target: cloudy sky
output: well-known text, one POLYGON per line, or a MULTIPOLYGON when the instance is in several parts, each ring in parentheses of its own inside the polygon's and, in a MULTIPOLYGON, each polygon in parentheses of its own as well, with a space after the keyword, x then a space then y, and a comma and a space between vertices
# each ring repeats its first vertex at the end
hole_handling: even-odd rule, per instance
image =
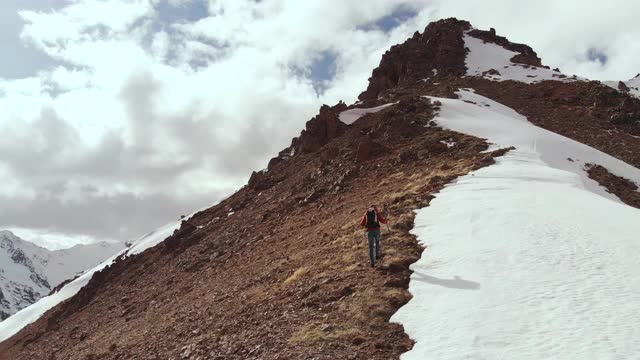
POLYGON ((428 22, 451 16, 469 20, 478 28, 495 27, 500 34, 532 46, 548 65, 595 80, 628 79, 640 71, 640 29, 637 25, 640 3, 627 1, 545 0, 524 3, 510 0, 370 0, 364 1, 284 0, 3 0, 0 4, 0 177, 0 229, 13 229, 18 235, 55 247, 96 240, 130 240, 169 221, 218 201, 245 183, 252 170, 264 168, 269 158, 285 147, 323 103, 352 102, 366 86, 366 80, 385 50, 424 28, 428 22))

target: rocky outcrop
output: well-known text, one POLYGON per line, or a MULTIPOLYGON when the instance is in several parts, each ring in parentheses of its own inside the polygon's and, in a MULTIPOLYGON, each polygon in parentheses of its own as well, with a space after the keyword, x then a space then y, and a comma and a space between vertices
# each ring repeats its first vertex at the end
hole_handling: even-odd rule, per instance
MULTIPOLYGON (((306 123, 300 135, 292 140, 291 146, 281 151, 278 155, 270 160, 266 169, 252 173, 247 184, 248 188, 259 192, 270 188, 283 179, 279 175, 268 172, 285 161, 289 160, 297 154, 305 154, 317 152, 325 145, 335 138, 343 134, 348 126, 339 120, 339 114, 347 109, 347 105, 341 101, 334 106, 322 105, 318 114, 306 123)), ((337 149, 333 148, 328 152, 323 152, 323 158, 332 157, 336 156, 337 149)))
POLYGON ((412 84, 425 78, 453 76, 461 76, 465 74, 465 55, 464 42, 462 38, 463 33, 471 27, 469 22, 451 18, 431 23, 427 26, 422 34, 417 32, 402 44, 392 46, 382 57, 380 64, 372 73, 367 90, 359 95, 359 100, 375 100, 383 91, 405 85, 412 84))
POLYGON ((297 152, 308 153, 314 152, 318 150, 332 139, 342 134, 347 126, 339 120, 339 113, 347 109, 346 103, 341 102, 333 107, 324 104, 320 109, 320 113, 307 122, 305 127, 300 136, 293 141, 292 146, 297 152))
POLYGON ((606 188, 608 192, 614 194, 623 202, 630 206, 640 209, 640 193, 638 190, 638 185, 630 180, 613 174, 607 169, 600 165, 594 164, 587 164, 586 167, 587 172, 590 178, 598 182, 602 186, 606 188))
POLYGON ((272 183, 264 171, 258 171, 260 172, 253 171, 248 182, 248 188, 258 191, 266 190, 272 186, 272 183))
POLYGON ((383 145, 372 140, 371 138, 367 137, 359 143, 356 155, 357 161, 361 162, 365 162, 383 154, 388 151, 383 145))
POLYGON ((630 90, 629 88, 624 82, 620 81, 619 81, 617 86, 619 90, 623 92, 627 92, 627 94, 630 90))

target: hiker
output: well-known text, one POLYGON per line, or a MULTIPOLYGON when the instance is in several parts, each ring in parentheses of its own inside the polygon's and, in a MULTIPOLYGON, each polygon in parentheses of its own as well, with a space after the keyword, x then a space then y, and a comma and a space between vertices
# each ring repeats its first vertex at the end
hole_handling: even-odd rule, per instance
POLYGON ((387 223, 386 219, 381 215, 378 209, 375 205, 371 205, 362 218, 361 222, 361 226, 366 227, 366 232, 368 240, 370 264, 373 268, 375 265, 375 260, 381 258, 380 249, 380 237, 381 233, 380 228, 380 223, 385 224, 387 223), (374 244, 375 246, 375 253, 374 250, 374 244))

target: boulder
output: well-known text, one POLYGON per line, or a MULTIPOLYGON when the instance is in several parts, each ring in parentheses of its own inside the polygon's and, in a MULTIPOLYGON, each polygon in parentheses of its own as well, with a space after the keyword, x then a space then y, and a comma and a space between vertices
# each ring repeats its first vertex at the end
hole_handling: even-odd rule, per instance
POLYGON ((620 91, 628 93, 630 91, 629 87, 624 83, 625 82, 619 81, 617 86, 620 91))
POLYGON ((332 139, 342 134, 347 126, 339 121, 339 113, 346 109, 346 105, 341 102, 333 107, 324 104, 320 109, 320 113, 307 122, 305 127, 300 136, 292 141, 292 145, 299 151, 303 153, 311 153, 318 150, 332 139))
POLYGON ((378 143, 367 137, 359 143, 358 149, 356 153, 356 160, 359 162, 365 162, 370 160, 376 157, 381 155, 387 151, 388 151, 384 146, 378 143))
POLYGON ((463 32, 472 28, 468 22, 451 18, 442 20, 429 24, 422 34, 416 33, 402 44, 393 46, 384 54, 378 67, 374 69, 370 78, 367 90, 360 94, 358 98, 363 101, 370 100, 376 100, 381 93, 397 86, 413 84, 423 79, 432 77, 436 72, 438 77, 449 75, 456 76, 462 76, 466 73, 465 62, 466 53, 464 47, 463 32))

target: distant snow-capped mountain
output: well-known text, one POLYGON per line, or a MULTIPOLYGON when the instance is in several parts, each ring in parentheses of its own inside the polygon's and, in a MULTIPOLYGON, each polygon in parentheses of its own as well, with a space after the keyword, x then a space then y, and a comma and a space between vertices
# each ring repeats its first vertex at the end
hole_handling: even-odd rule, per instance
POLYGON ((611 87, 630 94, 640 99, 640 73, 633 78, 627 81, 604 81, 603 83, 611 87))
POLYGON ((52 251, 38 246, 22 239, 8 231, 0 231, 0 320, 3 320, 25 307, 35 302, 67 279, 73 278, 81 272, 98 264, 125 246, 121 244, 101 243, 86 245, 77 245, 68 249, 52 251))

